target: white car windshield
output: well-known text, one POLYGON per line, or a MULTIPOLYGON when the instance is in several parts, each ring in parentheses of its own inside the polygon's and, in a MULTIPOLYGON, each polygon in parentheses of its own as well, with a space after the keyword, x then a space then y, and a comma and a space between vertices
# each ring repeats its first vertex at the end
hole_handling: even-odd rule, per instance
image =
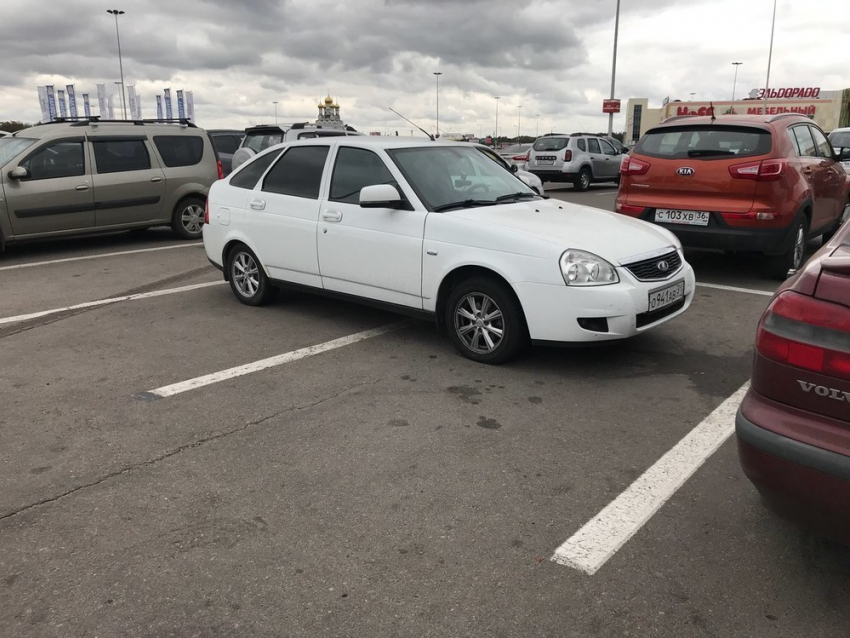
POLYGON ((11 159, 36 142, 36 139, 13 137, 2 137, 0 140, 0 166, 4 165, 11 159))
POLYGON ((829 136, 829 140, 834 148, 845 148, 850 147, 850 130, 845 131, 838 131, 832 132, 829 136))
POLYGON ((460 208, 501 204, 538 197, 535 193, 520 180, 500 166, 485 157, 474 147, 435 146, 429 147, 390 149, 388 153, 422 201, 430 210, 439 211, 460 208))

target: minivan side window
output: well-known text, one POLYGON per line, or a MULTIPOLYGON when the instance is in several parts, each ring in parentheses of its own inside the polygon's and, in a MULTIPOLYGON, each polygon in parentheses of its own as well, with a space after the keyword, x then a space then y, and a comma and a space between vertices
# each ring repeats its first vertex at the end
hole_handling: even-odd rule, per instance
POLYGON ((808 157, 817 157, 817 152, 815 144, 808 126, 804 125, 800 126, 797 126, 792 129, 797 141, 801 156, 808 157))
POLYGON ((262 191, 314 199, 318 199, 325 162, 329 151, 329 146, 302 146, 288 149, 280 159, 267 174, 263 182, 262 191))
POLYGON ((336 159, 330 189, 330 200, 340 202, 352 204, 358 204, 360 190, 366 186, 391 183, 395 183, 395 179, 390 172, 381 158, 373 152, 368 150, 349 147, 340 147, 336 159))
POLYGON ((814 127, 810 127, 810 130, 814 138, 820 156, 826 158, 830 159, 834 158, 834 149, 823 133, 818 129, 814 127))
POLYGON ((586 152, 587 148, 586 149, 586 144, 584 139, 578 139, 577 142, 578 149, 583 152, 586 152))
POLYGON ((27 179, 33 180, 48 179, 77 176, 85 175, 85 165, 82 140, 78 141, 60 141, 43 147, 19 165, 29 170, 30 175, 27 179))
POLYGON ((230 178, 230 185, 251 190, 256 186, 260 178, 271 164, 280 154, 281 150, 276 151, 272 151, 253 161, 247 163, 230 178))
POLYGON ((598 140, 593 138, 587 139, 589 152, 593 154, 600 154, 601 152, 598 140))
POLYGON ((203 140, 200 136, 192 135, 169 136, 160 135, 152 137, 166 167, 181 167, 197 165, 202 160, 204 147, 203 140))
POLYGON ((602 151, 605 155, 613 156, 618 154, 615 148, 611 144, 604 140, 599 140, 599 144, 601 145, 602 151))
POLYGON ((98 174, 103 174, 151 169, 151 164, 149 154, 146 146, 143 140, 124 140, 118 139, 106 140, 90 139, 93 147, 96 167, 98 174))

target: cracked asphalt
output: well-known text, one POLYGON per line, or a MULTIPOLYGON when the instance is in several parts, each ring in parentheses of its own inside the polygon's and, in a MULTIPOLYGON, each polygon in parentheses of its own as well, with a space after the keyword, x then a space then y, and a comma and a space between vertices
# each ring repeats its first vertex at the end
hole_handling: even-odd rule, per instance
MULTIPOLYGON (((410 320, 402 329, 303 359, 157 400, 139 400, 139 393, 400 321, 390 313, 301 294, 288 295, 260 310, 239 305, 226 285, 211 285, 177 293, 64 312, 0 327, 0 637, 193 636, 393 636, 582 637, 596 636, 845 637, 850 623, 850 554, 768 514, 738 467, 733 440, 726 443, 598 573, 591 577, 549 561, 550 554, 748 379, 755 324, 769 297, 702 287, 687 315, 633 341, 603 347, 533 350, 508 367, 479 366, 456 355, 448 340, 428 324, 410 320)), ((98 300, 220 280, 198 246, 179 244, 166 230, 12 247, 0 260, 0 319, 98 300), (148 248, 163 250, 9 269, 3 267, 148 248)), ((772 290, 748 258, 689 253, 700 282, 772 290)), ((582 195, 555 188, 554 197, 610 209, 614 190, 597 186, 582 195)))

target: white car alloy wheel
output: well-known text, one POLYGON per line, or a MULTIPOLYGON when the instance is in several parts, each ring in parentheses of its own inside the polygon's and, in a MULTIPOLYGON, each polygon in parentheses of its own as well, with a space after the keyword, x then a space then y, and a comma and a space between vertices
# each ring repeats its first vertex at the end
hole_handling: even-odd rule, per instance
POLYGON ((253 252, 242 244, 231 251, 228 261, 227 272, 231 288, 238 300, 246 305, 257 306, 269 303, 275 296, 276 290, 269 281, 261 265, 253 252))
POLYGON ((489 354, 498 348, 504 336, 505 325, 502 313, 495 301, 485 294, 481 293, 472 293, 463 298, 457 306, 455 313, 455 329, 462 343, 472 351, 479 354, 489 354))

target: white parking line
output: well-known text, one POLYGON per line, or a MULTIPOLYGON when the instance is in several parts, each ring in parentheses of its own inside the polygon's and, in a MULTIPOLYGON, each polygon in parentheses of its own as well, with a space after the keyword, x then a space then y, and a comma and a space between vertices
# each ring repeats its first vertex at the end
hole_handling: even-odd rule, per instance
POLYGON ((75 257, 52 260, 20 264, 0 267, 0 271, 20 269, 40 266, 103 258, 159 251, 182 248, 203 246, 202 242, 184 243, 160 247, 132 250, 75 257))
POLYGON ((57 308, 44 311, 2 318, 0 318, 0 325, 25 321, 54 314, 62 313, 67 311, 114 304, 120 302, 137 300, 180 293, 212 286, 222 285, 227 282, 221 281, 208 282, 149 292, 110 298, 92 301, 61 308, 57 308))
POLYGON ((748 382, 725 401, 598 514, 558 548, 550 560, 592 575, 598 570, 647 522, 730 436, 734 431, 735 413, 749 386, 748 382))
POLYGON ((755 289, 743 288, 709 283, 697 282, 696 285, 700 287, 710 288, 729 291, 772 297, 774 292, 755 289))
POLYGON ((391 332, 406 326, 408 322, 400 322, 356 333, 336 339, 253 362, 158 388, 147 392, 138 393, 137 398, 150 400, 172 396, 205 386, 299 360, 391 332))

